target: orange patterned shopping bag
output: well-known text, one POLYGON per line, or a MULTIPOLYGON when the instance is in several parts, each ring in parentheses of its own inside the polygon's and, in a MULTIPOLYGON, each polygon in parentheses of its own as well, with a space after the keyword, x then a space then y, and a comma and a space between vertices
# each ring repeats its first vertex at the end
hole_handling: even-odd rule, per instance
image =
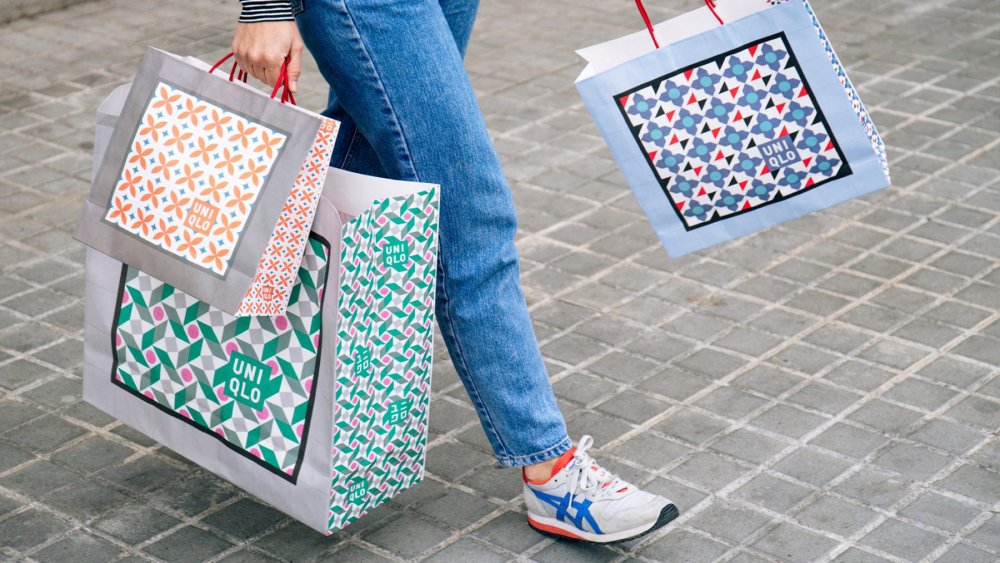
POLYGON ((77 226, 76 237, 89 246, 156 277, 225 312, 238 315, 275 315, 283 312, 304 251, 337 134, 337 122, 295 106, 283 72, 270 96, 242 83, 235 64, 227 76, 216 69, 228 56, 211 68, 195 59, 181 58, 150 47, 132 85, 106 151, 95 157, 96 177, 77 226))

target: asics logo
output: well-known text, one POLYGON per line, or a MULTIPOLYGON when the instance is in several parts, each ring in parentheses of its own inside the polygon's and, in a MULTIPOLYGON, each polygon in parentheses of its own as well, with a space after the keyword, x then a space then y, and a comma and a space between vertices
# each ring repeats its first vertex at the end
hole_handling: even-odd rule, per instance
POLYGON ((594 533, 599 534, 603 533, 598 526, 589 509, 592 502, 588 499, 578 502, 573 500, 571 494, 567 493, 563 496, 557 496, 544 493, 531 489, 538 499, 547 504, 556 508, 556 518, 562 521, 569 520, 577 529, 584 530, 583 523, 587 522, 594 533), (569 513, 570 508, 574 509, 574 515, 569 513))

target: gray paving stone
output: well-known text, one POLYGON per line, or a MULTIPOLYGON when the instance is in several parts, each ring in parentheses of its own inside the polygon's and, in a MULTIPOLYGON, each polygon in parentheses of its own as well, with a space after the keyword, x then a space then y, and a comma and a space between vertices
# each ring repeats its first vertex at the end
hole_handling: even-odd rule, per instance
POLYGON ((935 380, 940 381, 961 387, 966 387, 985 376, 990 370, 982 366, 957 357, 946 356, 937 359, 918 371, 919 375, 935 380))
POLYGON ((286 517, 276 510, 253 500, 244 498, 237 501, 201 519, 203 523, 225 533, 243 540, 253 537, 283 521, 286 517))
POLYGON ((1000 521, 1000 515, 994 514, 992 517, 969 534, 969 539, 973 541, 993 549, 1000 551, 1000 521))
MULTIPOLYGON (((635 356, 617 351, 612 351, 586 367, 587 371, 621 382, 632 382, 650 375, 659 370, 658 364, 635 356)), ((570 380, 567 384, 572 383, 570 380)))
POLYGON ((763 527, 770 521, 769 517, 755 511, 723 504, 713 504, 688 522, 690 526, 707 532, 713 536, 738 544, 755 532, 763 527))
POLYGON ((252 545, 257 548, 278 557, 294 561, 320 558, 341 543, 345 538, 343 534, 335 534, 331 536, 325 536, 296 521, 291 521, 286 525, 254 541, 252 545))
POLYGON ((711 380, 705 376, 693 374, 679 369, 669 369, 655 377, 650 378, 638 385, 639 389, 652 392, 678 401, 682 401, 699 392, 711 384, 711 380))
POLYGON ((637 463, 644 467, 654 470, 659 469, 692 451, 688 447, 659 437, 648 433, 643 433, 610 450, 610 453, 620 458, 629 460, 637 463))
POLYGON ((689 481, 708 490, 717 490, 749 471, 749 469, 711 453, 700 453, 695 454, 689 459, 672 470, 669 474, 689 481))
POLYGON ((966 544, 959 544, 952 547, 941 556, 937 561, 943 563, 991 563, 996 561, 997 554, 984 551, 966 544))
POLYGON ((918 480, 926 479, 941 469, 951 461, 949 457, 921 447, 903 443, 896 443, 890 445, 874 458, 873 463, 883 468, 889 469, 918 480))
POLYGON ((816 486, 821 486, 845 471, 850 467, 849 463, 833 456, 811 449, 799 449, 784 458, 774 465, 774 469, 797 479, 816 486))
MULTIPOLYGON (((457 490, 448 490, 446 494, 437 499, 424 504, 417 509, 417 511, 432 520, 442 523, 451 528, 460 529, 467 527, 497 509, 496 505, 485 499, 457 490)), ((510 471, 506 476, 510 477, 510 471)))
POLYGON ((927 356, 927 352, 917 347, 890 339, 886 339, 878 342, 860 353, 859 357, 873 361, 897 370, 905 369, 927 356))
POLYGON ((850 415, 849 419, 888 433, 899 433, 916 421, 921 417, 920 413, 879 400, 875 400, 865 404, 850 415))
POLYGON ((524 515, 511 512, 505 512, 473 531, 471 535, 484 541, 514 553, 521 553, 543 541, 545 537, 535 532, 527 525, 524 515))
POLYGON ((711 449, 751 463, 759 464, 772 457, 788 445, 784 442, 771 438, 760 433, 745 429, 739 429, 721 438, 712 445, 711 449))
POLYGON ((52 455, 51 459, 60 463, 85 472, 94 472, 111 465, 119 463, 134 453, 131 449, 117 443, 98 437, 92 437, 60 451, 52 455))
POLYGON ((242 549, 231 553, 218 560, 221 563, 266 563, 277 562, 281 560, 259 552, 246 549, 242 549))
POLYGON ((919 560, 944 541, 945 537, 911 525, 898 520, 890 519, 880 525, 860 540, 860 542, 899 557, 909 560, 919 560))
POLYGON ((134 545, 142 542, 169 529, 178 524, 178 520, 145 504, 121 503, 117 509, 93 523, 93 527, 126 543, 134 545))
POLYGON ((975 465, 968 464, 959 468, 942 481, 942 487, 946 489, 966 496, 988 504, 992 504, 1000 501, 1000 487, 997 487, 998 479, 997 473, 975 465))
POLYGON ((929 422, 912 433, 909 438, 940 449, 954 453, 962 453, 980 442, 985 437, 982 432, 957 423, 938 419, 929 422))
POLYGON ((208 532, 192 526, 186 526, 145 547, 143 551, 158 558, 170 561, 195 563, 209 558, 229 548, 232 544, 208 532))
POLYGON ((696 402, 698 406, 714 412, 722 416, 738 418, 746 415, 758 409, 767 404, 765 400, 730 387, 722 387, 713 391, 696 402))
POLYGON ((830 496, 826 496, 818 499, 794 516, 797 521, 811 528, 826 531, 842 537, 850 537, 878 516, 876 512, 863 506, 830 496))
POLYGON ((812 439, 809 443, 855 458, 864 458, 877 448, 886 443, 888 439, 879 434, 843 423, 837 423, 812 439))
POLYGON ((427 470, 434 474, 447 479, 455 479, 476 467, 484 465, 491 461, 489 457, 465 445, 456 443, 444 443, 432 449, 437 451, 436 456, 429 456, 427 470))
POLYGON ((201 473, 191 475, 185 475, 183 487, 165 487, 151 491, 148 498, 163 506, 191 516, 201 513, 231 498, 235 493, 219 479, 201 473))
POLYGON ((56 562, 74 563, 82 561, 108 561, 113 559, 122 552, 106 540, 87 534, 81 533, 73 533, 33 554, 32 558, 42 562, 56 562))
POLYGON ((127 502, 127 496, 99 482, 86 482, 65 487, 44 497, 45 502, 61 512, 85 521, 91 520, 98 516, 127 502))
POLYGON ((899 499, 907 494, 907 489, 911 484, 910 480, 880 470, 865 468, 832 488, 836 492, 871 506, 887 508, 896 503, 899 499))
POLYGON ((832 561, 838 563, 882 563, 889 560, 854 547, 851 547, 832 561))
POLYGON ((658 431, 696 445, 701 443, 729 427, 728 422, 691 410, 681 410, 672 414, 654 427, 658 431))
POLYGON ((471 561, 483 562, 486 563, 507 561, 508 557, 491 549, 485 545, 471 538, 463 538, 451 544, 443 550, 436 553, 423 561, 442 563, 461 563, 471 561))
POLYGON ((596 406, 596 410, 600 412, 613 415, 635 424, 641 424, 652 418, 661 414, 669 408, 669 404, 635 391, 628 390, 596 406))
POLYGON ((4 545, 9 548, 24 551, 41 544, 58 534, 70 529, 70 524, 49 514, 33 509, 27 509, 0 522, 0 537, 4 537, 4 545))
POLYGON ((0 478, 0 486, 13 490, 32 497, 38 497, 68 485, 75 485, 81 482, 81 476, 75 473, 47 460, 42 459, 21 468, 0 478))
POLYGON ((609 416, 589 411, 585 411, 580 414, 567 419, 567 426, 570 436, 592 435, 596 444, 602 445, 607 443, 629 430, 631 426, 627 423, 609 416))
POLYGON ((36 458, 32 454, 4 443, 0 442, 0 472, 5 472, 20 465, 28 462, 36 458))
POLYGON ((331 559, 341 561, 347 561, 363 563, 380 563, 393 561, 360 547, 353 545, 347 545, 343 548, 329 555, 331 559))
POLYGON ((184 472, 168 462, 162 456, 148 455, 125 464, 108 468, 100 473, 103 478, 117 485, 139 492, 146 492, 164 485, 183 476, 184 472))
POLYGON ((370 531, 363 536, 366 541, 404 558, 413 558, 430 549, 449 536, 449 532, 444 528, 417 517, 406 517, 392 520, 387 524, 370 531))
POLYGON ((1000 427, 1000 401, 984 399, 976 396, 971 396, 962 400, 947 411, 946 415, 970 425, 976 426, 988 431, 1000 427))
POLYGON ((655 561, 673 562, 692 561, 709 561, 714 560, 728 551, 728 547, 724 544, 686 530, 678 529, 651 543, 640 551, 640 555, 655 561))
POLYGON ((37 453, 48 452, 69 441, 84 434, 85 430, 60 418, 50 415, 46 415, 35 420, 30 424, 4 434, 3 439, 20 448, 37 453))
POLYGON ((832 540, 794 525, 786 523, 779 523, 774 529, 752 544, 753 548, 764 553, 782 560, 814 560, 833 548, 837 544, 832 540))
POLYGON ((751 421, 754 426, 793 438, 798 438, 812 431, 827 420, 823 417, 805 412, 789 406, 779 404, 772 407, 751 421))
POLYGON ((671 479, 657 478, 643 485, 643 490, 666 497, 674 503, 682 513, 693 507, 703 500, 707 495, 703 492, 679 483, 671 479))
POLYGON ((900 511, 900 514, 912 519, 949 532, 956 532, 965 526, 981 512, 978 508, 957 501, 932 491, 926 493, 900 511))
POLYGON ((870 391, 877 388, 893 377, 893 373, 883 368, 873 366, 857 361, 849 361, 835 367, 828 373, 823 376, 824 380, 864 392, 870 391))

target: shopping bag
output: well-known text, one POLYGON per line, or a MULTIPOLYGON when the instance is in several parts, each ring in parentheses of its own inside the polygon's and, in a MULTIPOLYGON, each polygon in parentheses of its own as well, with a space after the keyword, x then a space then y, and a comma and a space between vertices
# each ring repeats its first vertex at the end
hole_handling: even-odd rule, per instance
MULTIPOLYGON (((438 186, 387 180, 330 169, 284 315, 235 317, 143 271, 90 248, 86 259, 84 400, 324 534, 339 529, 423 478, 433 349, 433 310, 435 290, 438 186)), ((99 109, 94 166, 99 165, 128 87, 121 87, 99 109)))
POLYGON ((888 186, 890 181, 884 145, 807 0, 706 0, 707 6, 653 26, 637 1, 648 30, 577 51, 589 63, 575 83, 641 207, 670 255, 678 256, 735 238, 888 186))
POLYGON ((289 104, 275 98, 283 79, 269 96, 219 71, 210 72, 208 65, 190 57, 182 58, 150 47, 144 57, 99 167, 74 235, 85 244, 152 275, 228 313, 243 315, 274 315, 282 312, 291 290, 316 209, 336 137, 338 122, 289 104))

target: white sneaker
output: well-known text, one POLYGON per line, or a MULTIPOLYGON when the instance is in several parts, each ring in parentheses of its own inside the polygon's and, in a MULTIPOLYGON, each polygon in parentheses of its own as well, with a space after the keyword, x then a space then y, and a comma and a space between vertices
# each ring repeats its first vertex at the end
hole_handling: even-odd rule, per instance
POLYGON ((576 446, 558 458, 549 478, 543 482, 530 481, 524 476, 524 495, 529 526, 544 534, 589 542, 606 543, 630 540, 649 533, 663 526, 678 516, 678 509, 671 501, 663 497, 642 491, 600 467, 592 457, 586 453, 593 443, 592 437, 587 435, 582 437, 576 446))

